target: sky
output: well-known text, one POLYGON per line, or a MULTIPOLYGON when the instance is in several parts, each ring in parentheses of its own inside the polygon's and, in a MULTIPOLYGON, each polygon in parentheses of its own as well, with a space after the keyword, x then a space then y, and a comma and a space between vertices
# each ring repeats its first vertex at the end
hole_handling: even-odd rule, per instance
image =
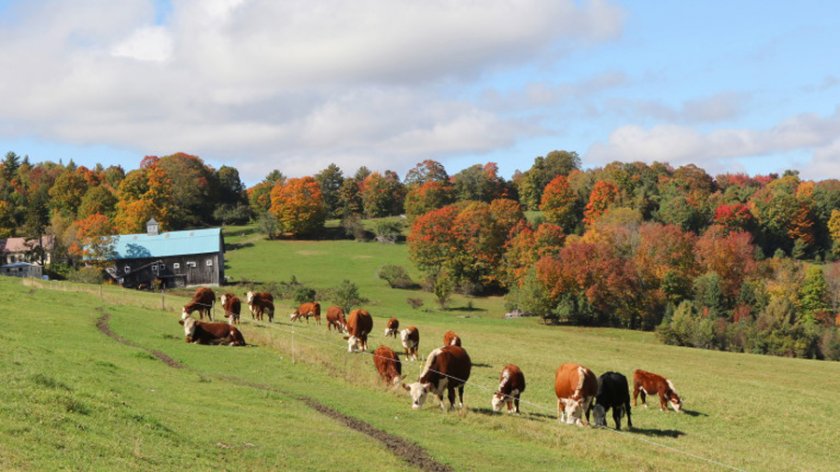
POLYGON ((248 186, 257 183, 274 168, 292 177, 314 174, 334 162, 349 176, 360 166, 404 173, 424 159, 438 160, 451 174, 476 163, 496 162, 504 177, 529 168, 535 158, 555 149, 578 152, 586 169, 617 161, 669 162, 673 167, 694 163, 713 175, 726 172, 767 173, 796 169, 807 179, 840 178, 840 11, 831 1, 710 1, 422 0, 299 0, 54 0, 30 1, 0 0, 0 151, 28 155, 32 162, 70 160, 84 166, 121 164, 127 170, 137 168, 143 156, 185 152, 202 157, 210 166, 235 166, 248 186))

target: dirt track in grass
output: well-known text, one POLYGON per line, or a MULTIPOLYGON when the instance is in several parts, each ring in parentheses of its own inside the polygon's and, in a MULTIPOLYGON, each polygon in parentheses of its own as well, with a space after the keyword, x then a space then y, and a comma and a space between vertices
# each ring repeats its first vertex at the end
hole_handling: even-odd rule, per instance
MULTIPOLYGON (((309 397, 293 395, 293 397, 322 414, 342 423, 349 428, 364 434, 383 444, 387 450, 408 464, 424 471, 433 472, 452 472, 452 468, 433 459, 424 448, 399 436, 388 433, 354 417, 346 415, 309 397)), ((161 351, 148 349, 115 333, 109 326, 110 314, 103 311, 101 316, 96 320, 96 327, 103 334, 122 344, 145 351, 172 368, 189 368, 161 351)), ((290 394, 270 385, 257 384, 232 376, 215 376, 219 379, 236 385, 270 391, 289 396, 290 394)))

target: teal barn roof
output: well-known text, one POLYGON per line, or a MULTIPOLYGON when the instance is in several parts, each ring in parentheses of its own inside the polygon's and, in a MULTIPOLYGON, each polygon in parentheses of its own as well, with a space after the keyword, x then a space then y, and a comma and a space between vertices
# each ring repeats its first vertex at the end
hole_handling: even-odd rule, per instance
POLYGON ((155 235, 150 235, 145 233, 137 234, 118 235, 114 237, 115 243, 114 249, 115 259, 132 259, 177 256, 220 252, 222 248, 221 235, 221 228, 201 229, 165 232, 155 235))

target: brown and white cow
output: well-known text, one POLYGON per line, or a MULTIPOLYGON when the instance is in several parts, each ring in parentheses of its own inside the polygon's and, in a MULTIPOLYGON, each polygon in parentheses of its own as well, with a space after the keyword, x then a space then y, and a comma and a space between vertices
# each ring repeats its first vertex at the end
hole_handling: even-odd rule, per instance
POLYGON ((641 394, 643 404, 646 408, 646 395, 659 395, 660 409, 667 412, 667 404, 670 404, 673 409, 677 412, 681 412, 682 402, 671 381, 657 374, 638 369, 633 372, 633 406, 637 406, 637 397, 641 394))
POLYGON ((321 308, 319 302, 308 302, 302 304, 289 315, 292 322, 306 317, 307 325, 310 317, 314 317, 318 325, 321 325, 320 318, 321 308))
POLYGON ((391 317, 386 323, 386 328, 383 334, 387 337, 392 335, 395 339, 398 333, 399 327, 399 320, 395 317, 391 317))
POLYGON ((594 373, 589 369, 578 364, 570 363, 564 363, 556 370, 555 385, 555 392, 558 400, 557 402, 558 420, 567 424, 588 425, 590 410, 596 396, 598 388, 598 382, 594 373), (584 412, 586 417, 584 420, 584 412))
POLYGON ((446 346, 453 345, 458 346, 462 346, 460 337, 453 331, 449 330, 450 331, 445 332, 443 338, 443 345, 446 346))
POLYGON ((246 294, 246 301, 249 307, 249 310, 253 319, 262 321, 264 315, 267 314, 269 322, 273 321, 275 307, 274 306, 274 298, 272 294, 267 292, 260 292, 248 291, 246 294))
POLYGON ((390 347, 381 344, 374 352, 374 364, 380 376, 386 383, 394 385, 398 384, 401 379, 401 362, 397 353, 393 351, 390 347))
POLYGON ((198 287, 195 292, 192 300, 183 307, 182 313, 182 317, 191 315, 194 311, 198 311, 201 319, 203 319, 205 314, 207 315, 208 319, 212 321, 211 310, 215 301, 215 294, 212 289, 205 287, 198 287))
POLYGON ((245 346, 246 343, 240 331, 234 326, 224 323, 199 321, 188 315, 178 322, 184 327, 185 341, 190 343, 216 345, 245 346))
POLYGON ((521 393, 525 390, 525 377, 519 367, 513 364, 508 364, 503 369, 500 375, 500 381, 498 390, 494 394, 491 401, 492 408, 494 412, 500 412, 504 404, 506 404, 508 413, 514 413, 519 414, 520 410, 519 406, 521 393))
POLYGON ((363 351, 367 351, 367 338, 373 327, 373 321, 369 312, 363 309, 356 309, 351 311, 347 319, 347 334, 344 338, 348 340, 348 352, 363 351))
POLYGON ((333 327, 340 332, 346 332, 346 320, 345 316, 344 311, 341 307, 337 306, 330 306, 327 310, 326 316, 327 322, 328 331, 331 331, 333 327))
POLYGON ((225 313, 224 316, 228 319, 228 323, 232 325, 239 324, 241 311, 241 301, 237 296, 231 293, 225 293, 220 297, 220 301, 225 313))
POLYGON ((406 357, 413 361, 417 360, 419 345, 419 330, 414 326, 410 326, 400 332, 400 336, 401 342, 405 350, 406 357))
POLYGON ((459 407, 463 409, 463 394, 464 386, 469 378, 472 364, 469 356, 465 350, 458 346, 446 346, 433 350, 428 357, 418 381, 409 385, 403 384, 403 388, 409 392, 412 402, 412 409, 418 409, 422 407, 428 393, 432 392, 438 397, 441 409, 446 409, 444 402, 444 391, 448 392, 449 409, 454 408, 455 392, 457 387, 459 398, 459 407))

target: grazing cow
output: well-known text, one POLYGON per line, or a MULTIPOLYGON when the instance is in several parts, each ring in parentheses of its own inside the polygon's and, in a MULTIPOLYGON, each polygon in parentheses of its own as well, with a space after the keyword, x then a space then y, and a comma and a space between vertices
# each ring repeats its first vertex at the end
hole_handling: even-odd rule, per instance
POLYGON ((406 357, 413 361, 417 360, 417 356, 419 345, 419 330, 414 326, 410 326, 400 332, 400 338, 405 351, 406 357))
POLYGON ((633 373, 633 405, 637 406, 637 398, 640 393, 643 404, 646 408, 646 396, 651 395, 658 394, 660 403, 660 410, 667 411, 668 402, 676 412, 681 412, 682 402, 671 381, 659 375, 638 369, 633 373))
POLYGON ((367 338, 373 327, 373 321, 368 311, 361 309, 356 309, 351 311, 347 319, 347 335, 343 337, 348 340, 348 352, 363 351, 367 351, 367 338))
POLYGON ((494 412, 500 412, 503 404, 506 404, 508 413, 514 413, 519 414, 520 410, 519 406, 521 393, 525 390, 525 377, 519 367, 513 364, 508 364, 503 369, 500 375, 500 382, 498 390, 494 394, 491 401, 492 408, 494 412))
POLYGON ((595 405, 593 408, 595 425, 606 427, 606 413, 611 407, 613 410, 613 417, 617 430, 621 430, 621 418, 626 411, 628 428, 632 429, 630 398, 628 382, 625 376, 619 373, 613 372, 606 372, 599 377, 595 405))
POLYGON ((274 300, 273 295, 267 292, 258 292, 248 291, 246 294, 246 300, 253 319, 262 321, 264 314, 267 313, 269 322, 273 322, 274 312, 274 300))
POLYGON ((558 420, 567 424, 588 425, 590 408, 597 394, 598 384, 595 374, 589 369, 578 364, 566 363, 557 368, 555 380, 555 392, 558 399, 557 404, 558 420), (584 422, 584 412, 587 414, 584 422))
POLYGON ((391 317, 386 324, 386 328, 383 334, 387 337, 392 335, 395 339, 398 333, 399 327, 399 322, 397 318, 391 317))
POLYGON ((455 345, 460 347, 462 345, 460 337, 454 332, 450 330, 444 333, 443 340, 443 346, 455 345))
POLYGON ((428 356, 422 372, 418 381, 409 385, 403 384, 403 388, 409 392, 412 400, 412 409, 418 409, 422 407, 428 393, 432 392, 438 397, 441 409, 445 409, 443 393, 447 390, 450 410, 454 408, 455 391, 457 387, 459 398, 459 407, 463 409, 463 395, 464 385, 469 379, 472 364, 470 358, 465 350, 458 346, 445 346, 433 350, 428 356))
POLYGON ((290 314, 290 320, 292 321, 299 320, 303 317, 305 317, 308 325, 310 316, 315 318, 319 326, 320 324, 320 311, 321 313, 320 303, 316 302, 308 302, 300 305, 294 312, 290 314))
POLYGON ((246 343, 240 331, 234 326, 224 323, 199 321, 188 315, 178 322, 184 327, 185 339, 186 343, 208 344, 212 345, 217 344, 236 346, 245 346, 246 343))
POLYGON ((342 308, 338 306, 330 306, 327 310, 326 316, 327 322, 328 331, 331 331, 333 327, 340 332, 346 332, 346 320, 344 312, 342 308))
POLYGON ((233 325, 235 324, 239 324, 240 320, 241 306, 241 301, 237 296, 231 293, 225 293, 220 298, 221 304, 225 312, 224 316, 228 319, 229 324, 233 325))
POLYGON ((398 384, 401 379, 401 362, 397 354, 391 348, 381 344, 374 352, 374 364, 380 376, 386 383, 394 385, 398 384))
POLYGON ((191 301, 183 307, 182 313, 182 317, 191 315, 195 311, 199 312, 200 319, 203 319, 205 314, 207 315, 208 319, 212 321, 211 310, 215 301, 215 294, 212 289, 205 287, 198 287, 191 301))

